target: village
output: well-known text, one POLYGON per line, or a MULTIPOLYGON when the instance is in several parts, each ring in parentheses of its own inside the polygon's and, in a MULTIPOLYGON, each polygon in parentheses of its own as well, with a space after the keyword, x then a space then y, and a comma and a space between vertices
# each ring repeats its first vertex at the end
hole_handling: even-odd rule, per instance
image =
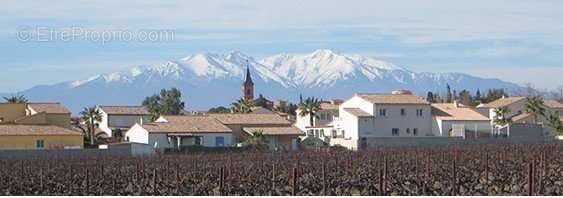
POLYGON ((542 144, 557 141, 563 136, 562 131, 563 104, 555 100, 545 100, 538 96, 507 96, 502 94, 495 99, 486 103, 481 102, 473 107, 450 94, 446 100, 439 99, 430 92, 426 98, 417 96, 407 90, 397 90, 390 93, 357 93, 346 99, 321 100, 313 97, 301 98, 297 106, 286 101, 271 101, 260 95, 255 99, 254 84, 250 70, 247 68, 240 99, 229 108, 224 107, 214 108, 207 112, 185 111, 183 102, 176 100, 175 106, 180 108, 161 107, 158 100, 164 97, 182 95, 175 89, 162 91, 161 96, 148 97, 140 106, 116 106, 109 104, 102 104, 87 108, 81 113, 80 118, 74 118, 62 103, 40 103, 28 102, 24 96, 15 96, 0 104, 0 148, 5 154, 11 151, 50 150, 99 150, 125 147, 130 155, 151 155, 157 153, 222 149, 251 148, 275 151, 296 151, 306 149, 338 147, 353 150, 361 150, 386 147, 509 143, 522 144, 542 144))

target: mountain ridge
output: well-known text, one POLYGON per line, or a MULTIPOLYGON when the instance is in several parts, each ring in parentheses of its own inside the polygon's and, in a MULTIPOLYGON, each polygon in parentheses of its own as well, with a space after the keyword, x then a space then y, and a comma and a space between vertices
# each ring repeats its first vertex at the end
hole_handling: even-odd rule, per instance
POLYGON ((495 79, 481 78, 462 73, 430 72, 413 72, 401 66, 367 57, 358 55, 343 54, 329 49, 320 49, 308 54, 279 54, 258 60, 239 51, 231 51, 225 54, 207 53, 198 53, 162 64, 135 66, 127 70, 95 75, 88 78, 58 83, 51 85, 41 85, 19 92, 25 95, 32 101, 60 101, 75 113, 84 107, 99 104, 108 104, 123 105, 140 104, 144 97, 155 93, 162 88, 179 87, 183 92, 188 108, 201 110, 216 106, 229 104, 241 95, 241 85, 246 68, 250 67, 255 83, 255 93, 264 95, 271 99, 282 99, 296 101, 299 94, 330 98, 346 98, 356 92, 387 92, 397 89, 408 89, 418 94, 423 94, 427 91, 444 90, 447 83, 454 88, 461 88, 470 90, 494 88, 503 88, 508 89, 519 88, 516 84, 495 79))

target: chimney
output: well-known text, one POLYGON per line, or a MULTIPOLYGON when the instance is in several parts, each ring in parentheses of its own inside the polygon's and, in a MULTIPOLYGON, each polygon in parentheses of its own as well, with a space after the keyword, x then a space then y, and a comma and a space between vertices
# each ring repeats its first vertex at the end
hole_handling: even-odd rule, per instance
POLYGON ((453 103, 453 104, 455 108, 459 108, 459 105, 458 100, 454 100, 453 103))

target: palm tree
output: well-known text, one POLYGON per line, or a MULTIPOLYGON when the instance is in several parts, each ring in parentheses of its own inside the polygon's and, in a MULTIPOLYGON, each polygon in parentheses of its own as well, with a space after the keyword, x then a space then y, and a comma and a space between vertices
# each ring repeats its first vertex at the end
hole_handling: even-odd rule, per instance
POLYGON ((80 111, 81 118, 86 124, 91 145, 94 145, 95 136, 96 122, 101 122, 102 120, 102 115, 98 108, 94 107, 86 107, 81 113, 80 111))
POLYGON ((511 111, 508 107, 505 106, 504 106, 494 109, 494 112, 496 115, 495 119, 493 121, 494 124, 498 126, 506 126, 511 124, 512 123, 512 119, 508 117, 508 113, 509 115, 511 111))
POLYGON ((539 115, 540 116, 545 116, 545 108, 544 103, 542 98, 538 96, 529 96, 531 97, 527 97, 527 102, 525 106, 526 110, 526 112, 532 114, 534 118, 534 123, 537 124, 539 115))
POLYGON ((320 104, 319 100, 313 97, 309 97, 298 105, 299 112, 299 116, 303 117, 305 116, 309 116, 310 126, 314 126, 314 117, 317 117, 317 113, 320 109, 320 104))
POLYGON ((28 101, 28 99, 23 95, 14 95, 10 97, 4 97, 4 99, 5 99, 7 103, 27 103, 28 101))
POLYGON ((547 118, 548 125, 556 130, 557 135, 562 136, 563 136, 563 124, 560 118, 560 116, 554 113, 551 113, 547 118))
POLYGON ((232 113, 250 113, 252 112, 251 108, 254 106, 252 101, 248 99, 244 98, 240 98, 234 103, 232 103, 231 110, 232 113))
POLYGON ((254 146, 252 147, 259 148, 263 148, 268 142, 263 134, 263 130, 256 130, 249 133, 245 133, 244 138, 244 143, 247 145, 254 146))

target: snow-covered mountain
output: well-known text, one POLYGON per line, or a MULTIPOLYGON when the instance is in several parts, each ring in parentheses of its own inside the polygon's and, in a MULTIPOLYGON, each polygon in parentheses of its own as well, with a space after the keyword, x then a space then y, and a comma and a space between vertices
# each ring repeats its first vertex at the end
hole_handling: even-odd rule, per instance
POLYGON ((455 89, 483 90, 491 88, 517 89, 518 85, 496 79, 486 79, 459 73, 418 73, 393 64, 357 55, 348 55, 325 49, 321 49, 309 54, 282 54, 256 60, 252 57, 236 51, 225 54, 200 53, 159 65, 137 66, 125 71, 97 75, 89 78, 49 85, 37 86, 19 93, 26 95, 32 101, 58 101, 64 103, 72 112, 77 112, 84 107, 97 104, 129 105, 140 104, 144 97, 155 93, 162 88, 177 87, 182 90, 188 109, 204 110, 219 105, 227 105, 241 96, 241 86, 246 67, 250 68, 255 84, 255 93, 263 95, 271 99, 297 100, 300 94, 325 98, 347 98, 356 92, 387 92, 397 89, 409 89, 418 94, 423 94, 429 91, 442 91, 448 83, 455 89))

